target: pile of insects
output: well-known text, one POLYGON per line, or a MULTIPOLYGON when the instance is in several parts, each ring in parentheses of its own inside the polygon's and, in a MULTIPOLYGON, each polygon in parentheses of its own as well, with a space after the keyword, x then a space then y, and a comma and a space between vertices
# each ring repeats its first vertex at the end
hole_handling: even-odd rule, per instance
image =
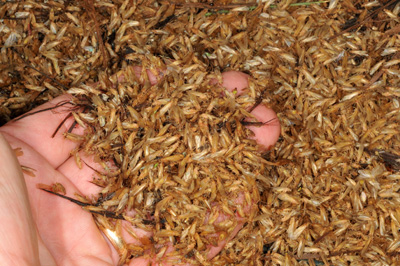
MULTIPOLYGON (((78 151, 95 156, 95 161, 102 162, 108 170, 94 179, 94 183, 102 188, 98 198, 91 202, 80 197, 86 209, 92 212, 99 227, 107 237, 110 229, 117 235, 120 220, 128 221, 133 226, 153 233, 152 242, 161 248, 157 252, 165 252, 165 248, 172 244, 176 250, 173 254, 175 263, 188 261, 205 262, 210 245, 217 246, 221 240, 229 239, 235 229, 241 228, 258 214, 259 189, 256 183, 269 163, 263 158, 255 141, 249 138, 254 134, 244 125, 263 126, 249 112, 262 102, 258 99, 262 94, 262 88, 250 79, 249 92, 238 96, 236 91, 231 92, 221 87, 221 76, 217 74, 206 75, 200 71, 185 72, 182 68, 170 68, 165 73, 155 69, 153 75, 160 78, 155 85, 148 78, 147 71, 144 67, 139 79, 136 75, 133 67, 128 67, 110 80, 111 87, 104 88, 102 82, 82 88, 72 88, 68 91, 75 96, 73 102, 79 109, 72 112, 76 122, 86 130, 84 136, 66 133, 66 138, 82 142, 74 154, 78 165, 82 164, 78 151), (220 217, 227 217, 222 222, 220 217)), ((109 238, 120 253, 122 262, 133 256, 141 256, 146 250, 146 245, 124 245, 121 235, 116 241, 114 236, 109 238)), ((132 231, 132 237, 138 238, 132 231)))
MULTIPOLYGON (((72 94, 71 116, 86 130, 84 135, 65 132, 67 139, 79 142, 81 146, 72 152, 78 165, 85 165, 85 152, 102 166, 92 182, 103 190, 94 196, 82 193, 71 199, 92 213, 98 226, 120 253, 120 264, 142 255, 156 254, 161 261, 170 246, 174 248, 169 257, 183 263, 221 265, 397 265, 400 258, 399 164, 400 130, 400 38, 400 2, 396 0, 261 0, 68 0, 24 1, 2 1, 0 9, 0 125, 64 93, 72 94), (264 104, 277 112, 281 126, 281 140, 266 154, 261 154, 246 125, 260 126, 248 113, 259 104, 264 104), (221 73, 232 70, 241 71, 251 76, 246 94, 225 90, 221 85, 221 73), (149 240, 129 232, 136 244, 124 240, 120 234, 128 228, 138 228, 153 235, 149 240), (221 239, 227 239, 225 247, 213 260, 207 260, 207 248, 216 244, 221 239), (231 233, 241 227, 239 233, 231 240, 231 233), (218 216, 226 217, 222 223, 218 216)), ((43 188, 63 196, 61 185, 46 184, 43 188)))

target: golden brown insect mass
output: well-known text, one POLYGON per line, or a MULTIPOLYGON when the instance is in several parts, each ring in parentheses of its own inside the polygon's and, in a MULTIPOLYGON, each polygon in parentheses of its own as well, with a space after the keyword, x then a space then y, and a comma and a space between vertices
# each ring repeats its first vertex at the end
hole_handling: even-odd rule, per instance
MULTIPOLYGON (((215 75, 201 75, 196 82, 186 82, 197 76, 199 72, 182 73, 182 71, 167 70, 165 77, 153 86, 147 82, 141 83, 129 67, 116 75, 125 79, 114 84, 114 88, 96 88, 107 92, 97 94, 84 91, 84 96, 92 99, 93 107, 91 111, 80 114, 79 118, 86 126, 86 140, 82 145, 82 149, 104 161, 112 161, 119 173, 106 181, 102 193, 107 199, 96 206, 123 216, 127 219, 143 220, 141 226, 148 230, 154 231, 154 241, 159 244, 173 243, 178 250, 188 246, 192 248, 180 254, 182 256, 193 250, 207 258, 207 244, 216 245, 220 235, 229 236, 237 223, 237 214, 249 221, 255 216, 259 193, 256 187, 256 178, 265 167, 265 160, 260 155, 256 143, 247 137, 252 133, 241 124, 244 118, 249 115, 248 110, 255 104, 255 98, 245 95, 237 97, 232 93, 225 90, 219 85, 211 85, 215 75), (221 214, 232 217, 222 223, 214 224, 210 218, 221 214), (136 216, 127 218, 127 213, 135 212, 136 216), (244 203, 238 203, 238 199, 245 195, 244 203), (152 222, 151 226, 147 225, 148 216, 152 222), (242 210, 246 208, 254 208, 250 212, 242 210)), ((188 259, 196 260, 194 256, 188 259)))
MULTIPOLYGON (((67 87, 77 105, 86 107, 85 112, 74 110, 73 117, 87 128, 80 149, 96 155, 105 169, 110 161, 117 167, 94 180, 104 190, 90 203, 91 211, 106 210, 122 216, 129 210, 137 210, 137 217, 124 216, 133 225, 155 232, 153 240, 141 240, 142 247, 126 244, 118 235, 121 225, 105 215, 96 215, 97 223, 120 251, 122 261, 142 254, 147 247, 172 241, 182 257, 206 264, 204 253, 206 244, 215 243, 214 232, 229 233, 236 220, 229 220, 218 226, 204 223, 208 210, 210 219, 218 213, 243 213, 239 204, 234 204, 235 197, 242 191, 246 203, 258 202, 258 209, 246 215, 247 224, 210 265, 348 265, 397 265, 399 260, 399 176, 397 164, 400 144, 400 118, 399 21, 400 1, 296 1, 259 1, 253 6, 247 5, 256 1, 164 1, 125 1, 6 1, 0 5, 0 87, 1 124, 64 91, 57 81, 67 87), (262 94, 262 103, 275 107, 282 124, 282 136, 277 146, 261 158, 254 142, 247 139, 249 133, 241 122, 262 94), (235 97, 227 92, 221 99, 221 88, 208 83, 212 78, 221 79, 220 73, 228 69, 244 71, 252 76, 247 96, 235 97), (130 65, 142 65, 141 78, 137 79, 130 65), (160 81, 148 80, 146 70, 158 77, 160 81), (86 4, 93 4, 95 8, 87 9, 86 4), (118 79, 123 73, 124 81, 118 79), (269 164, 263 158, 274 162, 269 164)), ((68 134, 69 139, 80 140, 79 136, 68 134)))

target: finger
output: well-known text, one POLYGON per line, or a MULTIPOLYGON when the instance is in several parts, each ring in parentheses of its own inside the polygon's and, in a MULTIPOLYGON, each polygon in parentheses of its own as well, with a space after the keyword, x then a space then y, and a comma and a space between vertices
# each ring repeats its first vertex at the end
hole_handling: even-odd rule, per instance
MULTIPOLYGON (((242 206, 243 212, 245 217, 242 218, 237 212, 234 217, 223 212, 218 205, 213 206, 213 212, 217 211, 219 215, 218 216, 213 223, 213 225, 217 226, 222 223, 229 219, 236 219, 236 226, 232 231, 225 239, 218 241, 217 245, 214 246, 210 244, 204 254, 201 254, 208 260, 213 259, 216 255, 220 253, 227 243, 234 238, 243 227, 246 221, 246 217, 250 214, 254 207, 256 207, 255 202, 249 204, 245 203, 245 198, 244 193, 240 193, 235 199, 235 203, 242 206)), ((145 258, 143 257, 132 260, 129 265, 136 265, 136 263, 143 265, 151 265, 155 266, 166 265, 176 265, 175 261, 179 261, 182 263, 178 265, 192 266, 196 264, 186 263, 182 260, 183 258, 174 256, 170 254, 176 250, 171 242, 163 255, 159 257, 159 254, 155 255, 145 258)), ((210 234, 209 238, 220 239, 220 233, 210 234)), ((209 211, 204 222, 204 225, 208 225, 211 214, 209 211)))
POLYGON ((0 191, 0 218, 1 222, 0 233, 0 257, 3 265, 22 265, 27 263, 30 265, 39 265, 39 260, 38 241, 32 215, 30 209, 27 191, 21 169, 12 149, 0 133, 0 178, 1 182, 0 191))
MULTIPOLYGON (((158 77, 162 72, 157 74, 159 75, 157 76, 149 70, 147 68, 146 73, 148 78, 151 84, 154 85, 158 83, 159 81, 158 77)), ((134 74, 135 72, 136 77, 140 78, 142 75, 143 68, 140 66, 133 66, 134 74)))
MULTIPOLYGON (((96 175, 104 171, 98 163, 94 162, 93 156, 85 156, 82 152, 78 154, 82 163, 82 168, 79 168, 75 159, 75 156, 71 157, 59 167, 58 166, 57 171, 64 175, 76 187, 76 191, 78 194, 87 196, 90 198, 93 196, 97 197, 103 188, 94 184, 93 182, 96 175)), ((108 246, 111 251, 111 256, 114 262, 119 260, 119 256, 117 251, 107 237, 103 235, 104 239, 105 239, 108 246)))
POLYGON ((13 148, 21 148, 23 152, 22 156, 18 157, 20 164, 35 169, 35 177, 30 176, 25 174, 24 176, 28 191, 32 213, 38 229, 41 238, 55 260, 57 265, 102 265, 106 266, 114 265, 116 262, 112 260, 111 252, 106 242, 100 233, 95 224, 90 213, 84 211, 81 207, 62 198, 48 193, 41 190, 36 187, 38 183, 53 184, 56 182, 60 183, 66 188, 67 196, 74 197, 76 189, 72 183, 64 176, 53 168, 44 158, 25 143, 9 135, 3 134, 13 148))
MULTIPOLYGON (((253 202, 249 205, 245 203, 245 198, 244 193, 240 193, 235 199, 235 203, 242 206, 245 217, 244 217, 241 217, 237 212, 235 215, 236 222, 237 222, 235 227, 229 235, 224 239, 218 242, 217 246, 209 245, 208 247, 207 260, 210 260, 220 253, 227 243, 234 238, 243 227, 247 219, 244 218, 250 214, 251 210, 255 207, 255 203, 253 202)), ((226 214, 220 213, 213 225, 217 226, 219 222, 220 223, 232 218, 232 217, 226 214)), ((214 236, 219 238, 219 233, 214 236)), ((207 222, 208 217, 205 221, 207 222)))
MULTIPOLYGON (((129 264, 131 266, 143 265, 164 266, 175 265, 174 262, 179 261, 181 262, 179 265, 191 266, 195 264, 187 263, 182 264, 182 260, 183 259, 179 257, 171 256, 169 255, 176 250, 171 242, 170 245, 163 256, 157 258, 157 255, 150 256, 150 258, 144 257, 136 258, 132 260, 129 264)), ((216 246, 209 245, 206 254, 205 259, 209 260, 213 259, 216 255, 218 255, 228 242, 233 239, 242 228, 246 220, 238 215, 236 216, 237 224, 230 234, 226 239, 219 241, 216 246)), ((228 216, 223 214, 221 214, 214 223, 216 225, 226 220, 232 218, 228 216)), ((250 209, 248 207, 245 211, 246 216, 249 213, 250 209)), ((209 236, 211 237, 218 238, 219 234, 209 236)), ((243 205, 243 202, 239 203, 243 205)))
POLYGON ((165 251, 161 251, 164 253, 163 254, 162 256, 155 254, 157 255, 136 258, 130 261, 129 266, 148 265, 155 266, 172 266, 176 265, 183 266, 192 266, 192 265, 188 263, 184 263, 181 259, 171 256, 168 255, 172 254, 170 253, 175 251, 171 242, 167 247, 165 251), (175 263, 179 261, 179 264, 175 263))
POLYGON ((72 184, 74 184, 78 191, 83 195, 88 195, 86 196, 94 195, 98 195, 103 188, 93 184, 93 179, 100 173, 106 172, 99 164, 94 161, 93 156, 86 155, 80 151, 79 156, 81 163, 82 168, 79 168, 76 161, 75 156, 73 156, 68 159, 61 165, 57 168, 57 172, 58 171, 69 179, 72 184))
MULTIPOLYGON (((0 128, 0 131, 8 134, 24 142, 35 150, 49 162, 54 167, 56 167, 63 163, 70 155, 70 151, 77 146, 77 143, 65 139, 62 133, 67 131, 70 128, 74 121, 72 117, 68 118, 61 127, 58 134, 53 137, 52 136, 55 131, 69 113, 68 108, 72 107, 71 105, 67 104, 52 110, 36 113, 16 121, 12 121, 0 128)), ((71 96, 63 95, 32 110, 31 113, 48 108, 54 107, 61 103, 68 102, 71 96)), ((73 133, 82 134, 84 129, 78 127, 75 128, 73 133)))
POLYGON ((279 138, 281 130, 281 126, 276 113, 272 109, 267 107, 263 105, 259 105, 250 113, 255 116, 258 122, 266 123, 261 126, 245 126, 249 129, 255 134, 249 138, 256 140, 259 145, 261 146, 263 151, 268 150, 275 145, 279 138))
POLYGON ((133 73, 140 82, 144 83, 147 79, 149 80, 151 85, 153 85, 157 84, 164 75, 165 71, 161 70, 158 70, 158 73, 154 73, 148 69, 144 70, 142 66, 129 66, 123 70, 116 75, 118 78, 118 82, 126 82, 127 80, 126 76, 127 74, 129 78, 130 73, 133 73))
MULTIPOLYGON (((279 138, 281 130, 280 124, 276 113, 272 109, 267 107, 263 105, 259 105, 251 112, 256 118, 258 122, 266 123, 261 126, 245 126, 255 134, 251 138, 256 140, 259 145, 261 146, 261 150, 267 150, 274 146, 279 138)), ((241 72, 235 71, 230 71, 222 73, 223 81, 221 85, 230 91, 237 90, 237 95, 244 93, 244 89, 248 87, 248 80, 249 76, 241 72)))
MULTIPOLYGON (((30 112, 34 114, 16 121, 11 121, 1 128, 0 131, 5 132, 25 142, 45 157, 52 166, 57 167, 61 165, 64 161, 70 157, 70 151, 77 146, 77 143, 66 140, 62 133, 69 129, 74 122, 73 116, 63 121, 70 113, 69 109, 72 105, 64 105, 54 109, 42 112, 34 113, 38 111, 57 106, 57 104, 68 102, 72 97, 69 95, 62 95, 34 109, 30 112), (63 122, 62 127, 54 137, 51 137, 58 127, 63 122)), ((156 76, 152 71, 146 70, 147 77, 152 85, 156 84, 163 75, 162 71, 156 76)), ((137 77, 140 78, 145 75, 142 75, 143 68, 139 66, 129 67, 137 77)), ((83 134, 83 129, 77 125, 74 130, 74 133, 79 134, 83 134)), ((125 79, 123 73, 119 78, 120 82, 125 79)))
POLYGON ((248 75, 242 72, 236 71, 228 71, 223 73, 222 74, 222 83, 221 85, 229 91, 232 91, 236 90, 237 92, 236 96, 237 95, 241 95, 247 87, 248 87, 249 83, 248 81, 249 77, 248 75))
MULTIPOLYGON (((82 168, 78 167, 74 157, 70 158, 57 169, 60 173, 67 177, 76 187, 79 194, 91 197, 93 195, 97 197, 103 188, 94 184, 93 183, 93 179, 100 173, 105 171, 99 164, 94 161, 92 156, 86 156, 82 153, 79 154, 82 162, 82 168)), ((125 242, 131 244, 138 246, 142 246, 144 241, 149 242, 150 237, 153 235, 151 231, 146 231, 139 228, 132 227, 130 223, 126 221, 122 221, 122 236, 125 242), (129 227, 129 232, 125 229, 129 227)), ((114 260, 118 260, 119 256, 117 251, 109 240, 106 238, 108 245, 112 252, 112 256, 114 260)), ((135 218, 136 213, 133 211, 129 211, 124 214, 135 218)), ((108 168, 114 169, 113 165, 108 168)))
MULTIPOLYGON (((77 165, 74 157, 69 158, 56 168, 56 169, 69 178, 70 181, 85 195, 96 194, 100 192, 101 188, 97 187, 90 182, 93 181, 93 177, 96 173, 98 171, 102 172, 104 170, 93 160, 93 156, 86 156, 82 153, 78 153, 80 157, 83 162, 81 170, 77 165)), ((146 74, 149 80, 152 85, 156 84, 163 75, 163 71, 160 70, 157 76, 149 70, 144 71, 142 66, 128 66, 123 72, 116 75, 119 82, 125 82, 125 73, 132 71, 135 75, 139 79, 145 75, 142 74, 146 74)))
POLYGON ((43 266, 51 266, 56 265, 56 262, 55 262, 53 257, 48 249, 44 243, 40 236, 40 234, 38 234, 38 239, 39 253, 40 265, 43 266))

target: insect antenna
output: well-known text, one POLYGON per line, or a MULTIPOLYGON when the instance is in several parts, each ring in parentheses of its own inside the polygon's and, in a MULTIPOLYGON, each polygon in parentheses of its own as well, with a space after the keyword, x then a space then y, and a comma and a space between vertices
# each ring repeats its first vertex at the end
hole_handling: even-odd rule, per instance
POLYGON ((241 121, 241 124, 247 126, 256 126, 260 127, 264 125, 266 125, 274 121, 275 120, 277 120, 276 116, 275 118, 273 118, 265 122, 257 122, 245 121, 241 121))
POLYGON ((14 121, 18 121, 29 116, 39 113, 51 110, 58 108, 67 104, 72 104, 71 102, 67 101, 62 101, 64 102, 57 103, 55 106, 46 108, 36 111, 28 113, 25 114, 15 119, 14 121))
POLYGON ((90 213, 95 214, 103 215, 104 216, 110 218, 122 220, 126 220, 125 219, 122 214, 117 214, 111 211, 105 210, 92 210, 89 208, 87 208, 88 207, 96 207, 96 206, 91 204, 85 203, 67 196, 61 194, 44 188, 39 187, 39 189, 40 189, 51 194, 55 195, 72 202, 82 207, 85 207, 90 213))

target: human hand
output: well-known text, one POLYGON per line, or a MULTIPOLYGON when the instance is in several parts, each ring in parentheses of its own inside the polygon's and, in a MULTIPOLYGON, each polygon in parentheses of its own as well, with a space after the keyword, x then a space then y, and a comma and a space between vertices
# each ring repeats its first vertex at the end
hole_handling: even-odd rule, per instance
MULTIPOLYGON (((60 183, 66 188, 67 196, 73 197, 76 192, 83 195, 97 194, 100 189, 91 183, 94 173, 93 169, 85 165, 80 170, 76 165, 75 160, 70 155, 70 151, 77 147, 78 143, 67 140, 60 134, 51 139, 54 131, 66 116, 65 107, 61 107, 54 112, 50 111, 37 113, 25 119, 9 123, 0 129, 5 139, 0 139, 1 167, 0 180, 4 180, 0 202, 3 208, 2 221, 7 221, 0 231, 8 241, 1 242, 2 250, 1 254, 3 260, 16 265, 50 265, 117 265, 119 257, 116 251, 102 235, 90 214, 75 204, 37 189, 37 183, 47 184, 60 183), (24 174, 27 191, 25 190, 20 168, 5 140, 14 148, 21 148, 23 155, 18 157, 19 164, 35 169, 35 177, 24 174), (30 203, 30 209, 28 205, 28 196, 30 203), (37 229, 37 234, 35 234, 35 224, 37 229)), ((261 144, 267 147, 273 145, 279 137, 280 129, 279 122, 275 120, 266 126, 250 128, 255 132, 255 139, 261 144)), ((238 72, 228 72, 223 74, 224 78, 222 85, 230 90, 238 89, 238 93, 248 85, 246 75, 238 72)), ((277 117, 275 113, 270 109, 260 105, 252 113, 263 123, 277 117)), ((69 100, 68 96, 64 95, 36 109, 41 110, 69 100)), ((211 247, 208 257, 209 260, 220 251, 227 240, 219 242, 218 247, 211 247)), ((150 258, 139 258, 131 260, 130 265, 148 265, 150 258)), ((143 237, 150 237, 152 233, 136 230, 137 234, 143 237)), ((63 128, 67 129, 74 123, 72 118, 65 121, 63 128)), ((229 240, 239 231, 243 223, 239 223, 233 235, 228 236, 229 240)), ((74 133, 83 135, 83 128, 76 127, 74 133)), ((89 158, 85 158, 85 162, 91 165, 95 165, 89 158)))

